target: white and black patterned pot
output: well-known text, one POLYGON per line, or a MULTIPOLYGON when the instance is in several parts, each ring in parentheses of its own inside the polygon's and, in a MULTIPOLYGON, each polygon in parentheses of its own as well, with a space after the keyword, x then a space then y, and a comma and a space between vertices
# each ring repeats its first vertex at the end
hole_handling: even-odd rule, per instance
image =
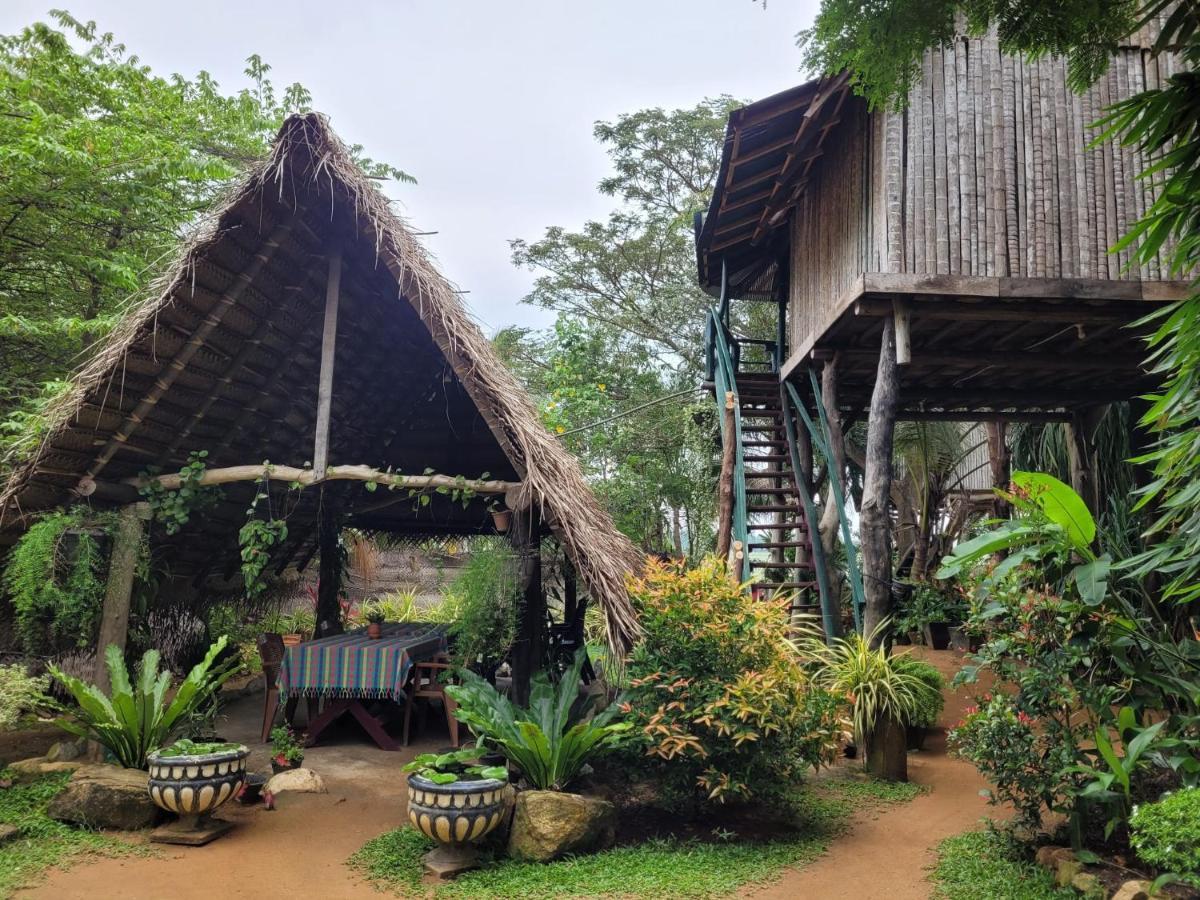
POLYGON ((236 794, 246 777, 246 761, 250 750, 245 745, 214 753, 195 755, 163 756, 157 751, 148 755, 149 775, 149 794, 154 803, 163 809, 178 814, 182 819, 194 821, 198 817, 211 813, 236 794))
POLYGON ((415 773, 408 776, 408 809, 411 823, 425 835, 443 844, 460 845, 477 841, 496 828, 504 814, 506 782, 496 779, 461 780, 441 786, 415 773))

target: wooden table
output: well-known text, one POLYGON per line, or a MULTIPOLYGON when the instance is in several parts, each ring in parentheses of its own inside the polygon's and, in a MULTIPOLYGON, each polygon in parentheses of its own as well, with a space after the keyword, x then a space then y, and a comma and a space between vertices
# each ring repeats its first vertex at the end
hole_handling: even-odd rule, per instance
POLYGON ((312 746, 323 730, 344 714, 350 713, 383 750, 398 750, 401 745, 387 734, 382 721, 367 709, 366 702, 373 700, 404 702, 406 685, 414 663, 432 657, 446 649, 445 626, 430 622, 384 623, 382 638, 370 639, 364 629, 287 647, 278 678, 281 704, 294 697, 314 698, 323 701, 323 709, 308 725, 306 744, 312 746))

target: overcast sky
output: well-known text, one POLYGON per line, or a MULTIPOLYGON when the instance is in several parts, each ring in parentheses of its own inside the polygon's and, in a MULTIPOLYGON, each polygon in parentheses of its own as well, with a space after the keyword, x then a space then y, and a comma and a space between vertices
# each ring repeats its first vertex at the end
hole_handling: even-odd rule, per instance
POLYGON ((3 0, 0 4, 0 32, 10 33, 63 5, 80 20, 95 20, 103 31, 111 31, 158 74, 210 71, 227 91, 244 87, 244 59, 256 52, 272 65, 275 85, 303 82, 344 140, 363 144, 369 156, 392 163, 417 177, 418 186, 388 186, 417 231, 438 231, 425 239, 449 278, 470 293, 464 298, 488 332, 507 324, 546 325, 549 316, 520 302, 535 276, 510 265, 508 240, 537 238, 549 224, 574 227, 611 209, 614 201, 597 193, 596 184, 607 172, 607 157, 591 136, 593 122, 645 107, 681 108, 721 93, 755 100, 800 82, 794 36, 815 14, 816 0, 719 0, 400 0, 369 2, 210 0, 192 3, 157 0, 3 0))

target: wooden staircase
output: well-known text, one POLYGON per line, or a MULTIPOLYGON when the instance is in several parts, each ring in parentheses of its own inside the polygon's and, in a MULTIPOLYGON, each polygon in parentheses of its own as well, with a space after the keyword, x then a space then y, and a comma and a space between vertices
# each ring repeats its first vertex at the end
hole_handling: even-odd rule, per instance
POLYGON ((793 595, 792 613, 820 615, 820 603, 813 562, 811 533, 798 492, 784 422, 784 410, 778 377, 775 373, 752 374, 738 373, 736 380, 740 408, 743 454, 747 501, 748 556, 752 589, 772 595, 780 590, 793 595))

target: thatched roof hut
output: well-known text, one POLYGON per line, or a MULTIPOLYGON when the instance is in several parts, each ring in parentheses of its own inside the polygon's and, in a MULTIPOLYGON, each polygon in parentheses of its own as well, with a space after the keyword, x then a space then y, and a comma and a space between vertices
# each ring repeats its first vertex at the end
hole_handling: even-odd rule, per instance
MULTIPOLYGON (((482 492, 461 503, 437 493, 427 505, 360 481, 323 480, 321 459, 389 473, 434 473, 501 483, 510 506, 540 509, 540 519, 561 542, 581 579, 606 613, 612 638, 626 645, 637 629, 623 579, 642 559, 594 497, 576 461, 541 424, 531 401, 468 314, 459 296, 320 114, 304 114, 287 119, 269 155, 231 192, 146 300, 131 310, 79 373, 68 396, 52 412, 39 450, 17 465, 0 495, 0 543, 11 544, 37 512, 83 499, 100 506, 137 500, 136 483, 147 471, 178 472, 193 451, 208 450, 208 470, 264 464, 317 469, 305 478, 322 488, 276 493, 288 510, 289 537, 271 561, 275 570, 306 563, 316 551, 320 508, 336 502, 343 524, 402 534, 471 534, 492 531, 487 499, 482 492)), ((201 583, 234 575, 239 563, 238 531, 257 486, 247 480, 226 485, 218 505, 167 542, 173 574, 201 583)))

